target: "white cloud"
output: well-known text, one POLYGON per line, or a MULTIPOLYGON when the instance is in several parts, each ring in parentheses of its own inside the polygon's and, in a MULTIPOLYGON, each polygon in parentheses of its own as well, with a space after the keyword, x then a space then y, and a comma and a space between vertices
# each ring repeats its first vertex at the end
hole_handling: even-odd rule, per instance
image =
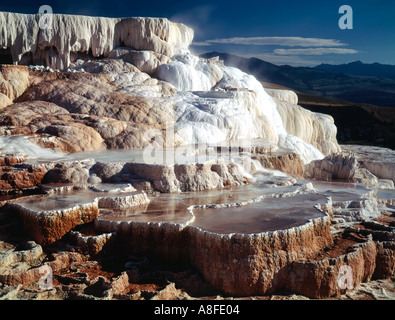
POLYGON ((207 46, 215 44, 224 44, 247 45, 274 45, 279 46, 298 47, 333 47, 346 46, 346 44, 338 40, 334 39, 311 38, 297 37, 233 37, 231 38, 227 38, 207 40, 202 42, 195 42, 191 45, 202 46, 207 46))
POLYGON ((356 54, 360 52, 354 49, 346 48, 347 44, 335 39, 308 38, 298 37, 235 37, 209 40, 192 43, 191 51, 200 54, 205 52, 209 49, 224 52, 219 49, 222 45, 235 45, 231 47, 226 47, 225 52, 239 56, 248 58, 253 57, 278 65, 305 66, 316 66, 323 62, 321 56, 330 55, 338 55, 356 54), (255 47, 251 47, 246 51, 245 49, 247 45, 274 46, 274 48, 262 50, 255 47), (207 46, 213 46, 208 49, 207 46))
POLYGON ((205 41, 206 42, 194 42, 193 41, 192 46, 208 46, 212 45, 212 44, 205 41))
POLYGON ((317 55, 336 54, 354 54, 358 53, 358 51, 353 49, 339 48, 307 48, 305 49, 276 49, 275 48, 274 53, 278 55, 317 55))

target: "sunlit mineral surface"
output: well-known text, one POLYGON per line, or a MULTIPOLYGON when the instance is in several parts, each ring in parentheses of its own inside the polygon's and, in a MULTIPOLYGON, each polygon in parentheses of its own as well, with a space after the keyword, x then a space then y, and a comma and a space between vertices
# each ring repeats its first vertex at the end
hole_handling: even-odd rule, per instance
POLYGON ((394 299, 395 236, 395 152, 389 149, 365 146, 339 145, 336 139, 337 129, 332 116, 309 111, 298 105, 298 96, 291 90, 267 89, 254 77, 215 58, 203 59, 189 51, 194 31, 186 25, 159 18, 105 18, 55 14, 53 21, 56 32, 40 30, 34 15, 0 12, 1 58, 14 64, 0 64, 0 299, 189 299, 212 298, 279 299, 337 299, 394 299), (350 271, 347 286, 343 280, 345 267, 350 271), (43 279, 44 270, 50 270, 51 278, 43 279))

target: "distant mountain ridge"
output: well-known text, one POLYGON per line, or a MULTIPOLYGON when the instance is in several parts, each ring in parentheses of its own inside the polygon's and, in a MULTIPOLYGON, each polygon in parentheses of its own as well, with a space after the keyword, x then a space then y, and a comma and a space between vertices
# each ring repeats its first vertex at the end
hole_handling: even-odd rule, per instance
MULTIPOLYGON (((275 83, 306 94, 317 95, 325 97, 347 100, 358 103, 364 103, 390 107, 395 107, 395 72, 393 77, 383 77, 383 72, 373 75, 373 69, 383 69, 380 64, 375 64, 369 65, 365 69, 360 68, 359 73, 371 73, 358 75, 347 73, 324 70, 326 68, 331 68, 331 65, 321 65, 314 68, 306 67, 293 67, 288 65, 278 66, 268 62, 255 58, 245 58, 226 53, 210 52, 199 56, 206 58, 218 56, 226 65, 236 67, 248 73, 253 75, 260 81, 275 83)), ((347 68, 357 70, 359 65, 366 66, 366 64, 354 62, 347 68)))
POLYGON ((335 65, 329 64, 321 64, 315 67, 317 69, 326 71, 334 73, 340 73, 356 75, 369 76, 374 76, 385 77, 395 79, 395 65, 384 64, 376 63, 367 64, 360 61, 356 61, 346 64, 335 65))

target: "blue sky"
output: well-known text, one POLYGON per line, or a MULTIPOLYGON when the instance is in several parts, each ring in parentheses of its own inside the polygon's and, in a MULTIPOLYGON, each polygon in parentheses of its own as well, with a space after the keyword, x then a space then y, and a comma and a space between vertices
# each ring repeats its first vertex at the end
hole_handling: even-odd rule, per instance
POLYGON ((323 63, 337 64, 360 60, 366 63, 378 62, 388 64, 395 64, 395 1, 385 0, 366 1, 356 0, 307 0, 291 1, 274 0, 204 1, 164 1, 148 0, 116 1, 100 0, 96 1, 36 0, 21 0, 0 4, 0 11, 7 11, 25 13, 37 13, 40 6, 44 4, 50 5, 55 13, 77 14, 97 16, 118 17, 144 16, 157 17, 167 17, 173 21, 185 23, 195 29, 195 39, 191 50, 197 54, 211 51, 226 52, 247 57, 253 56, 279 65, 286 64, 297 66, 313 66, 323 63), (341 5, 350 5, 353 11, 353 29, 341 30, 337 24, 342 15, 338 12, 341 5))

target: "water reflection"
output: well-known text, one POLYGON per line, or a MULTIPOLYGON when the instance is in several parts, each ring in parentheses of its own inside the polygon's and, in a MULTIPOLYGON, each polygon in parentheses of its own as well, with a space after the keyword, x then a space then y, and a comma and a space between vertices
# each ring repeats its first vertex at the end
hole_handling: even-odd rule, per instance
POLYGON ((325 203, 327 200, 325 196, 318 194, 308 194, 306 195, 300 195, 282 198, 267 198, 255 203, 246 206, 216 209, 210 208, 202 208, 194 209, 193 212, 196 218, 192 225, 208 231, 219 233, 257 233, 285 229, 305 224, 311 219, 322 217, 325 215, 315 208, 316 203, 325 203))

